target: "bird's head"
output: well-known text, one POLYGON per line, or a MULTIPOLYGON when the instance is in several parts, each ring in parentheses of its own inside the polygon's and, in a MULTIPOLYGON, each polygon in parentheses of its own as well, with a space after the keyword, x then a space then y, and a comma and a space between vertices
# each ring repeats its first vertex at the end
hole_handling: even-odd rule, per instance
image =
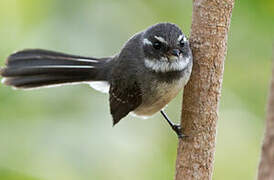
POLYGON ((157 72, 180 71, 186 68, 192 59, 191 48, 190 50, 189 42, 178 26, 174 24, 168 23, 161 23, 150 27, 143 33, 142 40, 142 47, 145 59, 144 63, 146 67, 151 69, 157 72))

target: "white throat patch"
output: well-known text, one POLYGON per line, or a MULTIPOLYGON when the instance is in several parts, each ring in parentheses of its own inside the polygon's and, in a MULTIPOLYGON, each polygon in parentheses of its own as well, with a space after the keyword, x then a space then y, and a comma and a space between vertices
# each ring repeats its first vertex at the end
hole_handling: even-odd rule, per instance
POLYGON ((181 56, 179 56, 181 57, 175 60, 169 61, 165 58, 159 60, 149 59, 145 59, 145 63, 144 61, 146 67, 155 71, 156 72, 165 72, 174 71, 178 71, 182 70, 186 68, 190 61, 190 57, 184 58, 181 56))

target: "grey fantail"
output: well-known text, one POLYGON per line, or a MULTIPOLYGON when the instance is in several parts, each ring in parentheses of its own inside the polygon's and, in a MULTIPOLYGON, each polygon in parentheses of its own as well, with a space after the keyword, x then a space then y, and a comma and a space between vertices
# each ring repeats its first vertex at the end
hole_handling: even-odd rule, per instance
POLYGON ((162 110, 182 89, 188 81, 192 70, 192 55, 188 40, 177 25, 169 23, 162 23, 151 26, 144 31, 138 33, 127 41, 120 52, 115 56, 104 58, 98 58, 79 56, 38 49, 30 49, 17 52, 9 56, 6 62, 6 67, 2 68, 0 72, 4 84, 20 89, 28 89, 58 85, 76 83, 87 83, 97 90, 104 92, 109 93, 109 97, 110 109, 114 125, 130 113, 142 117, 148 117, 160 111, 162 114, 179 137, 183 136, 179 125, 173 124, 162 110))

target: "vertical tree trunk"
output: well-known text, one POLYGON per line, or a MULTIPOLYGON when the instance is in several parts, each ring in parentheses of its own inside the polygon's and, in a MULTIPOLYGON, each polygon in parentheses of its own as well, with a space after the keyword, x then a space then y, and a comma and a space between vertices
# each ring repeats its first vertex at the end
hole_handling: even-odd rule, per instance
POLYGON ((261 160, 259 165, 258 176, 258 180, 273 180, 274 178, 274 65, 273 63, 272 77, 271 86, 269 94, 268 107, 266 118, 266 126, 265 135, 262 148, 261 156, 261 160))
POLYGON ((187 179, 192 180, 200 180, 198 179, 207 180, 212 178, 213 166, 215 149, 216 127, 218 116, 218 108, 221 90, 223 76, 224 62, 226 54, 227 44, 227 36, 229 28, 232 11, 234 4, 234 0, 193 0, 193 14, 190 41, 193 53, 194 63, 191 78, 184 91, 182 112, 181 121, 183 133, 190 136, 179 141, 178 151, 176 165, 176 173, 175 180, 183 180, 187 179))

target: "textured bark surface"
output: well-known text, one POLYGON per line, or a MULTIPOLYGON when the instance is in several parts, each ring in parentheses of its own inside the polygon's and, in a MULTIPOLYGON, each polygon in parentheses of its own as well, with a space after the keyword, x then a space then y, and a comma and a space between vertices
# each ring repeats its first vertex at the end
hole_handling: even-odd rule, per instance
POLYGON ((191 78, 184 91, 181 121, 183 133, 190 136, 179 141, 178 151, 176 165, 176 172, 175 179, 178 180, 206 180, 212 178, 213 166, 215 149, 216 129, 216 125, 218 117, 218 108, 221 90, 223 76, 224 62, 226 54, 227 44, 227 38, 234 1, 235 0, 193 0, 193 14, 190 41, 193 53, 194 63, 191 78))
POLYGON ((259 166, 258 175, 258 179, 261 180, 273 180, 274 178, 274 65, 273 63, 272 78, 270 91, 269 93, 268 106, 266 118, 266 125, 264 141, 263 143, 261 155, 261 160, 259 166))

